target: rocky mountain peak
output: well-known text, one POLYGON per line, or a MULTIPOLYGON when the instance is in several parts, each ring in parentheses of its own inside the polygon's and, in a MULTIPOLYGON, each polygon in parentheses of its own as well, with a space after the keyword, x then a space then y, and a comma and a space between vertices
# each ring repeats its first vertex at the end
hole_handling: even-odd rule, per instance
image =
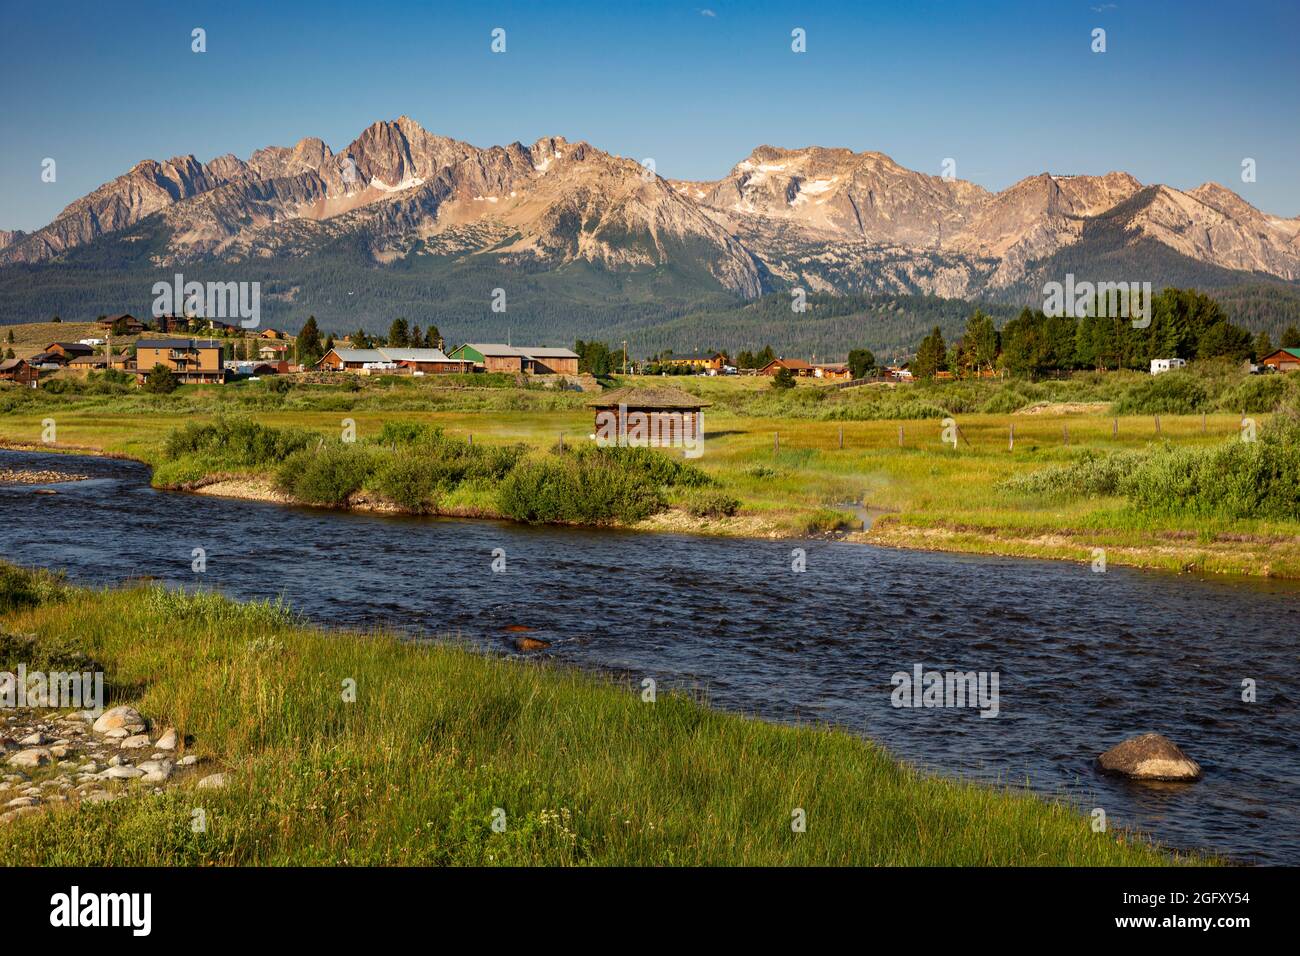
POLYGON ((1121 170, 1095 176, 1040 172, 994 194, 973 183, 909 170, 882 152, 813 146, 760 145, 716 182, 688 182, 646 176, 639 162, 560 135, 485 149, 429 132, 408 116, 374 122, 337 153, 316 136, 257 150, 245 161, 229 153, 202 164, 192 155, 143 162, 66 207, 51 224, 33 234, 0 233, 0 264, 44 261, 155 216, 161 222, 160 265, 201 257, 300 255, 347 235, 379 263, 437 248, 443 254, 490 254, 510 263, 529 258, 548 265, 578 260, 602 263, 610 271, 668 265, 689 268, 739 295, 758 295, 769 282, 788 281, 827 291, 918 289, 958 297, 1023 282, 1036 266, 1084 241, 1089 222, 1108 215, 1125 242, 1149 238, 1190 259, 1228 269, 1300 279, 1300 220, 1265 215, 1223 185, 1207 183, 1187 193, 1165 186, 1146 187, 1121 170))

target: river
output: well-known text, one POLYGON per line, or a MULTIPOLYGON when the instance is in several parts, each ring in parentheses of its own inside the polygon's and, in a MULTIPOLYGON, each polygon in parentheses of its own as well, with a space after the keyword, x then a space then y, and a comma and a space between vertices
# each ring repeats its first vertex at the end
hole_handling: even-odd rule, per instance
POLYGON ((40 496, 31 486, 0 486, 0 558, 64 570, 75 583, 106 584, 146 575, 177 585, 213 587, 239 598, 281 596, 322 626, 387 626, 413 633, 451 635, 491 652, 513 653, 513 625, 553 644, 544 654, 576 666, 703 692, 714 706, 774 720, 828 721, 880 742, 903 760, 945 775, 1018 785, 1106 812, 1110 824, 1141 828, 1169 847, 1212 850, 1244 863, 1300 864, 1300 713, 1296 677, 1300 588, 1293 583, 1194 577, 1051 562, 902 551, 835 542, 771 542, 332 512, 152 490, 147 467, 130 461, 0 451, 0 468, 55 468, 93 476, 40 496), (1103 776, 1093 768, 1097 753, 1145 730, 1167 734, 1203 766, 1205 779, 1193 785, 1145 785, 1103 776), (976 708, 895 708, 891 676, 919 665, 928 670, 997 673, 999 716, 984 719, 976 708), (190 570, 195 547, 206 550, 206 572, 190 570), (1242 702, 1242 680, 1256 682, 1257 701, 1242 702), (806 571, 794 572, 796 546, 806 551, 806 571), (493 572, 494 551, 506 569, 493 572))

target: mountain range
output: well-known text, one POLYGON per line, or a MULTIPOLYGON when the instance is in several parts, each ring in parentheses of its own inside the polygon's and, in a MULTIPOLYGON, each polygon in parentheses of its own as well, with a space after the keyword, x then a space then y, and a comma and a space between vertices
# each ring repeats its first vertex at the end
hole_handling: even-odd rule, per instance
POLYGON ((182 270, 188 279, 262 280, 264 309, 290 326, 314 312, 325 327, 382 326, 399 313, 458 323, 479 334, 532 325, 561 340, 592 331, 618 333, 794 288, 833 295, 914 294, 1007 303, 1040 301, 1043 282, 1073 272, 1081 278, 1219 287, 1255 283, 1286 285, 1300 281, 1300 220, 1267 215, 1216 182, 1187 191, 1142 183, 1127 173, 1031 176, 997 193, 972 183, 908 170, 880 152, 760 146, 716 182, 666 180, 639 162, 559 137, 485 148, 430 133, 409 117, 375 123, 337 154, 319 139, 201 162, 192 156, 146 161, 67 206, 49 225, 30 233, 0 231, 0 321, 24 321, 64 312, 147 311, 152 283, 182 270), (506 289, 506 313, 491 311, 493 288, 506 289))

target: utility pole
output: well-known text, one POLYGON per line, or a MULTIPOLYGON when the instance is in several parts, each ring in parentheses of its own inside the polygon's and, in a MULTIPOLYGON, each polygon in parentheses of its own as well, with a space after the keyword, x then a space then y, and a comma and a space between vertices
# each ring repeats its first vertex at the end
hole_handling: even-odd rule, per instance
POLYGON ((628 345, 627 340, 623 340, 623 375, 627 375, 628 353, 628 345))

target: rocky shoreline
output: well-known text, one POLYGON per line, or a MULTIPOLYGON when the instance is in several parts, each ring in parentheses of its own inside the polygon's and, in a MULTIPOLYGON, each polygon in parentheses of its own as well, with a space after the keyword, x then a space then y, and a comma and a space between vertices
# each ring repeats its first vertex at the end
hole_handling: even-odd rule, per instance
POLYGON ((0 484, 33 485, 41 485, 89 480, 90 476, 48 469, 38 470, 6 469, 0 471, 0 484))
POLYGON ((185 748, 185 739, 172 727, 151 736, 147 720, 133 707, 119 705, 97 716, 91 711, 54 712, 33 708, 18 708, 7 715, 0 733, 0 749, 5 767, 0 779, 0 825, 60 805, 114 801, 145 792, 160 794, 166 788, 194 779, 202 789, 225 786, 225 773, 203 774, 199 768, 206 761, 198 755, 177 753, 185 748))

